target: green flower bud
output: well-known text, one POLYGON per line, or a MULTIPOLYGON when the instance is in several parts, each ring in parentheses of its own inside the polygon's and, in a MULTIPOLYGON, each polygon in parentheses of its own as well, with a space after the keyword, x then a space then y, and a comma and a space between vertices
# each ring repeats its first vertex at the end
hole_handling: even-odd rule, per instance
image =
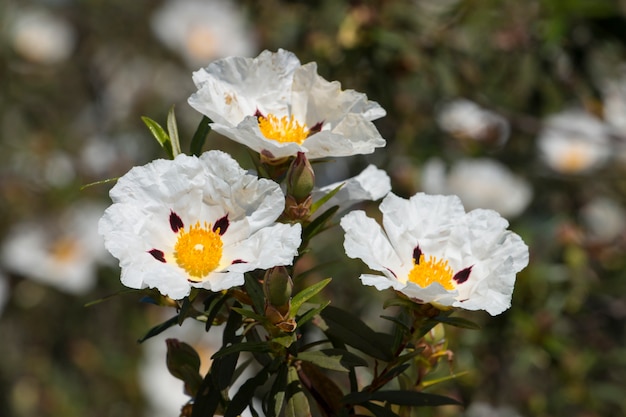
POLYGON ((200 357, 193 347, 184 342, 174 339, 167 339, 166 342, 167 347, 166 364, 169 371, 173 376, 185 382, 185 390, 191 397, 195 395, 202 381, 202 378, 199 372, 200 366, 200 357))
POLYGON ((269 269, 265 274, 264 279, 264 293, 268 304, 274 307, 282 314, 287 314, 289 307, 293 286, 293 282, 287 270, 283 265, 269 269))
POLYGON ((287 173, 286 180, 287 190, 287 194, 293 197, 298 204, 304 201, 310 196, 315 184, 315 175, 311 165, 303 152, 298 152, 296 157, 292 162, 287 173))

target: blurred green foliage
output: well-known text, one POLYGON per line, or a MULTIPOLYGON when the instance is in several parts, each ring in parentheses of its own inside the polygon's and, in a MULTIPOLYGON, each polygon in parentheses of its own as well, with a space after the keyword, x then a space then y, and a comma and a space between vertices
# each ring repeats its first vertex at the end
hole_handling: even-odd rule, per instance
MULTIPOLYGON (((373 155, 350 158, 350 170, 354 172, 371 161, 391 174, 394 192, 407 197, 420 189, 420 167, 432 155, 451 161, 464 157, 487 156, 499 160, 532 184, 535 194, 529 209, 510 222, 531 248, 531 265, 519 275, 511 309, 495 318, 477 312, 464 315, 482 325, 482 330, 452 330, 448 335, 455 372, 470 371, 469 375, 431 389, 455 397, 468 404, 478 400, 513 406, 522 416, 609 416, 626 414, 626 326, 626 235, 623 230, 607 242, 593 239, 581 221, 580 208, 595 197, 606 196, 626 206, 626 162, 618 160, 593 173, 566 175, 547 170, 537 155, 536 141, 544 116, 576 105, 602 118, 604 82, 619 75, 626 60, 626 2, 608 0, 378 0, 262 1, 244 0, 235 3, 248 20, 259 50, 283 48, 293 51, 303 62, 316 61, 321 75, 365 94, 386 108, 388 115, 376 123, 389 145, 373 155), (503 115, 511 124, 511 137, 503 147, 476 146, 468 149, 436 125, 436 113, 443 102, 460 96, 503 115)), ((107 186, 95 186, 79 192, 80 185, 121 175, 133 165, 145 163, 161 154, 139 118, 144 115, 163 123, 171 105, 176 105, 182 138, 187 141, 201 118, 185 104, 192 90, 191 71, 177 54, 161 45, 150 30, 150 16, 161 2, 114 0, 10 0, 0 5, 2 36, 0 40, 0 237, 8 239, 13 224, 26 220, 42 220, 83 198, 107 202, 107 186), (66 20, 76 38, 68 59, 52 64, 35 63, 21 56, 9 31, 18 9, 41 8, 66 20), (96 171, 83 152, 93 140, 116 145, 111 164, 96 171), (70 174, 59 177, 60 167, 52 163, 60 155, 71 165, 70 174)), ((9 282, 9 298, 0 319, 0 416, 140 416, 145 404, 136 375, 141 349, 136 340, 150 327, 152 309, 138 303, 135 296, 121 296, 87 308, 83 304, 121 290, 116 268, 101 267, 97 286, 86 295, 72 296, 29 280, 26 275, 2 269, 9 282)), ((324 248, 342 244, 340 233, 329 233, 319 245, 316 261, 334 261, 323 274, 335 278, 327 290, 334 303, 350 302, 356 312, 376 320, 383 295, 357 286, 358 264, 324 248)), ((206 147, 227 149, 249 165, 244 152, 211 132, 206 147)), ((435 416, 463 415, 457 406, 420 411, 435 416)))

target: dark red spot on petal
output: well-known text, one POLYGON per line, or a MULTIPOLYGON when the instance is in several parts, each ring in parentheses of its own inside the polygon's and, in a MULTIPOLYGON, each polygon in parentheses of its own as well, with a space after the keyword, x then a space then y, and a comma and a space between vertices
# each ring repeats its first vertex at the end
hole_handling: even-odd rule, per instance
POLYGON ((473 266, 464 269, 456 273, 453 278, 457 283, 457 284, 461 284, 465 282, 466 282, 470 275, 473 266))
POLYGON ((397 275, 391 270, 392 269, 386 268, 396 279, 397 277, 397 275))
POLYGON ((151 249, 151 250, 147 252, 154 257, 157 260, 163 263, 166 263, 166 261, 164 257, 164 252, 160 250, 156 249, 151 249))
POLYGON ((170 225, 173 232, 176 233, 182 228, 184 227, 182 220, 175 212, 171 211, 169 218, 170 225))
POLYGON ((236 259, 231 262, 231 266, 233 264, 248 263, 245 261, 240 259, 236 259))
POLYGON ((422 254, 422 252, 419 246, 419 245, 415 247, 413 251, 413 258, 415 262, 415 264, 419 264, 419 260, 422 254))
POLYGON ((254 114, 254 116, 258 118, 262 117, 264 118, 265 116, 261 113, 259 109, 257 108, 254 114))
POLYGON ((324 122, 322 121, 321 121, 312 126, 309 130, 308 136, 310 136, 321 131, 324 122))
POLYGON ((225 233, 229 226, 228 214, 226 214, 226 215, 216 221, 213 227, 213 232, 217 232, 219 228, 219 234, 222 235, 225 233))

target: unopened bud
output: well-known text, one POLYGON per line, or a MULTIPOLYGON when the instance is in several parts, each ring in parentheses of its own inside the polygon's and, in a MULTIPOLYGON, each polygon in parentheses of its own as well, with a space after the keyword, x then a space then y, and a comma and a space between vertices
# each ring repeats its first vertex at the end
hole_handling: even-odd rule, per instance
POLYGON ((310 163, 303 152, 298 152, 296 157, 292 162, 287 173, 286 181, 287 187, 287 194, 293 197, 298 204, 304 201, 310 196, 315 184, 315 175, 310 163))
POLYGON ((293 282, 287 270, 283 265, 269 269, 265 274, 264 279, 264 291, 267 302, 283 315, 287 314, 290 306, 290 301, 293 288, 293 282))
POLYGON ((185 382, 185 389, 189 395, 195 396, 197 390, 202 382, 202 378, 199 372, 200 366, 200 357, 193 347, 184 342, 174 339, 167 339, 166 342, 167 347, 166 364, 169 371, 173 376, 185 382))

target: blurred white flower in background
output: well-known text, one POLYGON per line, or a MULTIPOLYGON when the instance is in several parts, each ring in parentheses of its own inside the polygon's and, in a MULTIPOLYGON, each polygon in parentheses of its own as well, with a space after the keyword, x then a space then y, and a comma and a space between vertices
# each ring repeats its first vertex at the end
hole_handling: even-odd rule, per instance
POLYGON ((90 290, 96 284, 98 264, 111 264, 111 259, 105 249, 103 239, 97 234, 97 222, 106 208, 97 204, 84 203, 70 207, 57 218, 26 221, 15 225, 8 231, 0 251, 1 260, 6 270, 68 293, 80 295, 90 290))
POLYGON ((67 21, 47 10, 25 9, 11 11, 7 14, 8 20, 5 24, 8 29, 8 34, 13 50, 23 58, 33 63, 45 65, 57 64, 67 60, 74 51, 76 43, 76 31, 67 21))
POLYGON ((531 201, 533 193, 531 186, 527 181, 511 172, 506 166, 495 160, 484 158, 457 160, 447 173, 445 164, 441 160, 433 158, 425 163, 422 173, 422 189, 426 192, 432 194, 459 195, 466 209, 471 210, 478 208, 493 209, 505 217, 515 217, 522 213, 531 201))
POLYGON ((510 126, 508 121, 503 117, 492 111, 483 108, 476 103, 466 99, 456 99, 443 105, 439 110, 437 116, 437 121, 440 128, 458 139, 465 141, 473 141, 498 146, 505 144, 508 139, 510 132, 510 126))
MULTIPOLYGON (((167 347, 165 341, 169 338, 175 338, 192 346, 201 357, 200 374, 204 377, 210 368, 211 364, 211 356, 222 347, 222 328, 213 327, 208 333, 204 330, 205 324, 195 320, 185 320, 181 326, 175 326, 158 335, 153 337, 142 343, 143 351, 143 358, 139 366, 139 383, 147 401, 146 417, 170 417, 180 415, 181 407, 189 401, 190 397, 184 393, 184 383, 170 374, 166 364, 167 347)), ((230 390, 231 397, 237 392, 243 382, 252 377, 252 370, 248 367, 233 385, 230 390)), ((245 410, 242 416, 250 416, 249 410, 245 410)))
POLYGON ((605 81, 603 88, 603 116, 605 121, 615 129, 617 133, 623 136, 626 136, 626 72, 622 76, 605 81))
POLYGON ((154 13, 151 19, 151 26, 154 34, 162 43, 173 51, 179 53, 189 67, 194 68, 206 66, 210 61, 228 56, 251 56, 257 53, 257 48, 255 39, 247 26, 245 17, 233 2, 228 0, 213 0, 209 1, 195 0, 168 0, 154 13))
POLYGON ((523 417, 515 409, 511 407, 506 405, 500 406, 493 406, 485 402, 476 401, 472 403, 466 410, 462 417, 523 417))
POLYGON ((626 210, 617 202, 607 197, 596 197, 590 201, 581 208, 580 214, 583 225, 585 226, 591 238, 606 242, 611 241, 616 238, 626 230, 626 210))
POLYGON ((586 173, 599 168, 607 162, 612 152, 608 127, 603 121, 581 109, 568 109, 548 117, 545 121, 538 138, 537 142, 541 157, 548 166, 555 171, 564 174, 573 174, 586 173))

